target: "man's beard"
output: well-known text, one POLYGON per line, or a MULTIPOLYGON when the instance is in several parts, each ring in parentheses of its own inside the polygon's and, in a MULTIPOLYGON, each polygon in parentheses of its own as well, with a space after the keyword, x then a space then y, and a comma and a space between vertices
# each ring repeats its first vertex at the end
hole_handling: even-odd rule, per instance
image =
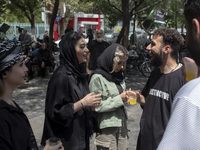
POLYGON ((100 42, 104 41, 103 40, 103 38, 101 37, 97 37, 97 41, 100 42))
POLYGON ((159 54, 155 53, 157 54, 154 53, 151 59, 151 65, 157 67, 161 66, 163 62, 162 58, 159 54))

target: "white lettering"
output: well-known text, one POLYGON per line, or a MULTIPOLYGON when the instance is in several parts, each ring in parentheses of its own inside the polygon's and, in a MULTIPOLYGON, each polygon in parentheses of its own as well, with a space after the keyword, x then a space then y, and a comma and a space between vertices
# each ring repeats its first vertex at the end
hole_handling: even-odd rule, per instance
POLYGON ((154 89, 150 89, 150 90, 149 94, 157 97, 163 98, 165 100, 169 101, 169 94, 165 92, 158 90, 154 89))

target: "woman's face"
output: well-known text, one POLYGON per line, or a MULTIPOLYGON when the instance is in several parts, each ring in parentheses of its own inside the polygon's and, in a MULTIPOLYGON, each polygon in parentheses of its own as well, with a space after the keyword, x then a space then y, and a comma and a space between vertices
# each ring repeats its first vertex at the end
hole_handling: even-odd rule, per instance
POLYGON ((84 38, 82 38, 78 41, 77 42, 75 46, 76 53, 78 60, 79 64, 84 63, 87 61, 87 56, 89 51, 87 47, 87 45, 84 38))
POLYGON ((24 63, 23 64, 23 60, 22 58, 10 69, 12 70, 7 71, 5 77, 6 81, 7 81, 14 86, 17 86, 25 83, 26 72, 28 71, 28 70, 24 63))
POLYGON ((126 57, 118 57, 120 58, 119 63, 118 61, 115 67, 114 72, 119 72, 122 68, 123 70, 124 65, 126 61, 126 57))

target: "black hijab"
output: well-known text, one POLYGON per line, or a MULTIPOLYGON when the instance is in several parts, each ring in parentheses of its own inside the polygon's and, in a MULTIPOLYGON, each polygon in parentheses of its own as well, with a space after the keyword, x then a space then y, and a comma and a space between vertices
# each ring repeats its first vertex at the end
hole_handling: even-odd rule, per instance
POLYGON ((97 64, 97 69, 91 73, 90 80, 92 76, 94 74, 100 74, 108 80, 108 81, 113 82, 118 85, 123 81, 124 77, 121 69, 119 72, 115 72, 111 73, 111 72, 113 69, 113 58, 114 60, 116 50, 118 46, 119 46, 123 47, 121 45, 114 43, 116 44, 113 44, 106 48, 104 52, 98 57, 97 64))
POLYGON ((2 74, 7 68, 11 67, 22 58, 23 53, 22 52, 22 48, 19 46, 15 45, 15 43, 11 41, 0 41, 0 78, 2 74))
POLYGON ((80 95, 84 96, 89 93, 88 80, 87 82, 86 75, 86 68, 85 63, 79 64, 78 59, 76 53, 75 47, 76 43, 83 37, 77 32, 67 32, 69 33, 65 34, 61 41, 60 46, 60 59, 61 65, 65 66, 67 74, 71 75, 75 77, 76 75, 78 83, 75 83, 79 86, 80 90, 81 91, 77 91, 78 95, 80 96, 80 95))
POLYGON ((60 59, 61 65, 64 65, 67 69, 67 73, 82 78, 86 77, 86 70, 85 63, 79 64, 75 49, 75 45, 77 41, 81 39, 82 37, 79 33, 75 32, 70 32, 66 34, 65 34, 61 41, 60 46, 60 59))

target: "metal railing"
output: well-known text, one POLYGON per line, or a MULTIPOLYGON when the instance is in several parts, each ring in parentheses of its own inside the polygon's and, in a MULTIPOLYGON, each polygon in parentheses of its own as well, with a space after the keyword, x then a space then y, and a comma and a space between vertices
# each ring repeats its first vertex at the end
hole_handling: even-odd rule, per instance
MULTIPOLYGON (((26 29, 29 34, 32 35, 31 32, 31 24, 29 23, 5 23, 7 24, 11 27, 9 29, 6 33, 6 37, 10 40, 11 40, 16 37, 18 38, 19 37, 17 25, 18 26, 22 28, 26 29)), ((38 37, 42 39, 45 32, 45 25, 43 24, 36 23, 35 25, 36 37, 38 37)), ((46 29, 49 29, 49 25, 46 25, 46 29)), ((0 27, 2 24, 4 23, 0 24, 0 27)))

